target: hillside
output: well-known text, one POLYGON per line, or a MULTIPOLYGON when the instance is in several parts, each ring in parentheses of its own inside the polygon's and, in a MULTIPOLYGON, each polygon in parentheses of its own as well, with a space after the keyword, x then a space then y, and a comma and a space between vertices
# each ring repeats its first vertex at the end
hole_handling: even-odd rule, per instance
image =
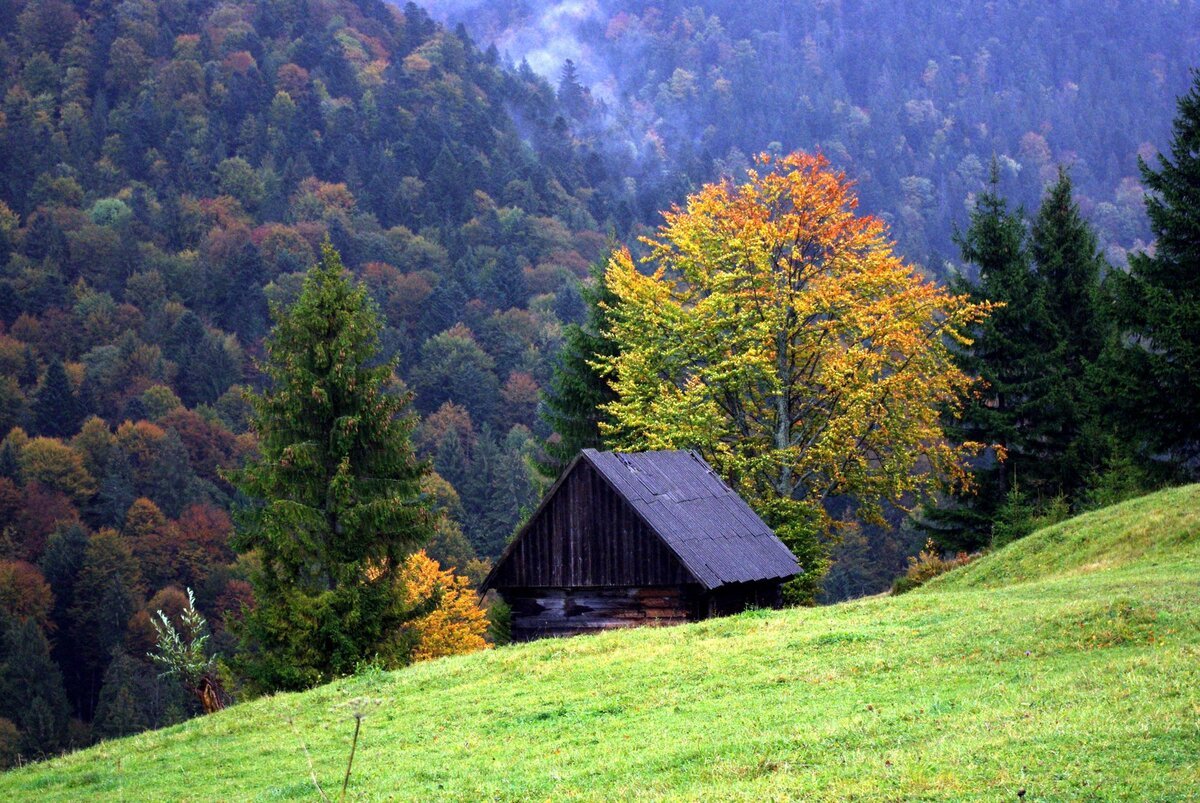
POLYGON ((259 700, 208 718, 115 742, 0 776, 0 797, 52 800, 130 796, 142 799, 314 799, 304 747, 325 790, 339 789, 356 709, 366 714, 350 787, 352 797, 422 799, 656 798, 961 799, 1075 799, 1188 799, 1200 790, 1200 496, 1200 485, 1149 496, 1044 530, 918 592, 815 609, 762 612, 666 630, 645 630, 526 645, 420 665, 395 673, 369 673, 303 694, 259 700))

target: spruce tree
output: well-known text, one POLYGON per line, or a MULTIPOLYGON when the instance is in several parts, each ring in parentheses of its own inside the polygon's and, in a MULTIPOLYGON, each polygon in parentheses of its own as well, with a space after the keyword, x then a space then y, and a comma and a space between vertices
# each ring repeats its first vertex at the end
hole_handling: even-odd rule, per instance
POLYGON ((982 395, 968 402, 960 423, 948 428, 956 437, 997 447, 979 460, 972 471, 974 489, 956 497, 949 505, 929 513, 926 523, 944 549, 973 549, 988 544, 994 516, 1009 493, 1038 462, 1045 433, 1039 418, 1048 387, 1047 365, 1053 357, 1054 343, 1048 319, 1045 282, 1034 273, 1024 217, 1020 210, 1011 210, 999 192, 998 168, 993 163, 990 187, 978 197, 967 230, 955 236, 964 262, 974 269, 975 277, 963 276, 954 282, 956 290, 970 295, 972 301, 999 304, 977 329, 971 347, 960 350, 959 361, 964 370, 983 379, 982 395))
POLYGON ((598 359, 615 356, 617 346, 605 333, 608 326, 608 310, 617 300, 604 282, 603 262, 592 267, 592 283, 583 287, 582 292, 587 308, 587 319, 581 324, 572 323, 567 327, 556 367, 540 407, 542 420, 558 435, 543 445, 544 457, 536 466, 548 478, 555 478, 583 448, 600 448, 603 444, 599 424, 607 418, 600 408, 615 399, 615 394, 607 380, 594 365, 598 359))
POLYGON ((40 627, 31 619, 7 622, 0 647, 0 715, 15 722, 22 734, 22 751, 26 758, 55 753, 65 746, 69 709, 60 670, 51 658, 49 644, 40 627))
POLYGON ((79 400, 61 361, 54 360, 49 365, 42 383, 35 394, 32 405, 33 423, 35 434, 53 437, 69 437, 77 432, 82 421, 83 413, 79 405, 79 400))
POLYGON ((126 514, 136 497, 134 469, 124 449, 114 448, 109 455, 95 502, 95 517, 100 525, 119 529, 123 528, 126 514))
POLYGON ((1200 472, 1196 462, 1200 455, 1200 70, 1194 70, 1191 90, 1179 100, 1169 154, 1159 154, 1157 171, 1140 160, 1143 181, 1148 190, 1146 205, 1155 239, 1154 250, 1131 256, 1128 276, 1114 276, 1118 320, 1126 347, 1108 385, 1115 405, 1124 412, 1123 427, 1153 455, 1165 456, 1189 473, 1200 472))
POLYGON ((1098 470, 1105 457, 1107 427, 1095 398, 1093 379, 1100 357, 1110 339, 1111 319, 1101 288, 1101 279, 1108 269, 1092 229, 1083 218, 1072 196, 1072 183, 1066 170, 1060 170, 1058 179, 1043 200, 1031 231, 1031 252, 1045 297, 1050 342, 1045 363, 1047 386, 1035 406, 1043 437, 1040 447, 1042 459, 1031 465, 1025 479, 1047 496, 1062 495, 1070 499, 1079 492, 1090 475, 1098 470))
POLYGON ((123 650, 118 647, 104 674, 104 680, 99 692, 92 732, 99 738, 116 738, 146 730, 151 724, 143 709, 143 701, 138 693, 137 682, 138 664, 123 650))
POLYGON ((409 441, 415 420, 409 412, 411 394, 395 392, 394 364, 377 362, 381 323, 364 287, 351 284, 331 243, 324 243, 320 263, 307 274, 300 297, 290 309, 274 309, 274 328, 266 343, 268 389, 252 398, 259 455, 231 477, 250 502, 240 512, 235 546, 242 552, 255 552, 262 567, 253 577, 256 605, 243 621, 243 668, 255 685, 266 690, 305 688, 350 672, 365 659, 396 666, 407 658, 396 634, 407 614, 395 579, 406 555, 423 545, 432 533, 433 518, 419 488, 426 467, 416 459, 409 441))

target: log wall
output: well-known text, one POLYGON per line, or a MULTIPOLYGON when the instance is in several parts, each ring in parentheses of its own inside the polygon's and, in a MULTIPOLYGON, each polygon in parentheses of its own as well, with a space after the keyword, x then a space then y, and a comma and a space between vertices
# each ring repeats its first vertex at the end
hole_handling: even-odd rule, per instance
POLYGON ((512 635, 514 640, 522 641, 551 636, 567 636, 635 626, 680 624, 695 618, 700 598, 697 588, 682 586, 650 586, 642 587, 510 589, 501 593, 512 610, 512 635))

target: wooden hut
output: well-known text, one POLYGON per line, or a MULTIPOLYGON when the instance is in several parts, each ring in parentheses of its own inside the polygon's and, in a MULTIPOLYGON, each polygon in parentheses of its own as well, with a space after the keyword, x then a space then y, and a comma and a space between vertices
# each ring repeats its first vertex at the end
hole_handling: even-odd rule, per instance
POLYGON ((500 558, 480 589, 497 591, 511 607, 514 640, 567 635, 645 624, 671 624, 738 612, 750 607, 776 607, 781 604, 781 585, 801 571, 793 555, 774 533, 698 454, 686 450, 631 453, 603 452, 587 449, 574 459, 500 558))

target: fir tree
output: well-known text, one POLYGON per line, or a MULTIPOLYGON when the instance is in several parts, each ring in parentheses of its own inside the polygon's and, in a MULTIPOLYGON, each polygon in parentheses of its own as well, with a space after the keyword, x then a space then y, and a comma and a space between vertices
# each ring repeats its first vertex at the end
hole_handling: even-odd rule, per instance
MULTIPOLYGON (((78 524, 62 525, 52 533, 39 563, 42 573, 54 596, 54 605, 50 616, 58 633, 68 633, 71 622, 70 612, 75 600, 75 588, 78 575, 83 565, 88 541, 88 534, 84 527, 78 524)), ((82 701, 81 678, 79 671, 78 646, 74 640, 69 638, 57 638, 52 647, 52 654, 56 662, 64 671, 64 682, 69 697, 78 708, 82 701)))
POLYGON ((467 456, 457 429, 450 426, 437 444, 437 451, 434 457, 434 469, 436 473, 448 482, 457 490, 465 487, 469 471, 467 456))
POLYGON ((49 365, 41 385, 35 393, 32 405, 33 423, 35 434, 62 438, 71 436, 77 432, 82 421, 83 413, 79 406, 79 400, 61 361, 54 360, 49 365))
POLYGON ((470 473, 465 483, 463 496, 467 514, 466 534, 476 552, 485 558, 495 558, 503 551, 520 523, 523 515, 536 503, 536 492, 531 482, 518 437, 513 437, 518 428, 503 441, 498 441, 485 425, 475 449, 470 473))
POLYGON ((77 646, 82 687, 87 692, 79 711, 86 719, 92 716, 95 699, 113 650, 123 642, 129 620, 143 605, 142 579, 138 563, 122 536, 111 530, 104 530, 92 536, 89 540, 74 588, 74 602, 68 614, 71 624, 67 635, 77 646))
POLYGON ((581 324, 572 324, 567 327, 556 367, 540 408, 543 421, 558 435, 544 444, 544 457, 536 466, 546 477, 555 478, 583 448, 599 448, 604 444, 598 426, 609 417, 600 408, 615 399, 615 393, 596 365, 599 360, 615 357, 617 346, 607 334, 609 309, 617 300, 605 283, 602 263, 591 268, 592 283, 583 287, 582 292, 587 308, 587 319, 581 324))
POLYGON ((1169 155, 1160 153, 1157 170, 1140 161, 1143 182, 1149 191, 1145 203, 1156 240, 1153 251, 1132 255, 1128 277, 1114 277, 1119 325, 1127 345, 1109 384, 1116 406, 1124 411, 1123 427, 1153 454, 1165 455, 1192 474, 1200 472, 1196 460, 1200 455, 1200 70, 1194 70, 1191 90, 1179 100, 1169 155))
POLYGON ((112 660, 105 671, 97 702, 93 724, 93 733, 100 738, 117 738, 145 730, 152 725, 144 709, 145 696, 141 693, 145 684, 138 682, 144 669, 121 648, 114 651, 112 660))
POLYGON ((112 450, 108 458, 95 503, 95 515, 100 525, 119 529, 123 528, 126 514, 136 497, 134 470, 125 452, 120 448, 112 450))
POLYGON ((0 715, 15 722, 22 734, 22 752, 29 757, 58 752, 65 744, 69 710, 60 670, 51 658, 49 644, 40 627, 31 619, 9 622, 5 630, 0 655, 0 715))
POLYGON ((168 429, 157 451, 147 489, 150 496, 168 517, 177 518, 187 504, 195 499, 197 492, 196 476, 191 467, 188 453, 177 432, 173 429, 168 429))
POLYGON ((247 647, 242 667, 262 689, 299 689, 351 672, 362 660, 375 659, 392 666, 406 660, 394 634, 407 615, 394 578, 406 555, 428 541, 434 519, 419 491, 425 468, 413 455, 409 437, 414 426, 409 394, 395 392, 394 365, 376 363, 381 323, 364 287, 351 284, 331 243, 324 243, 320 262, 306 277, 300 297, 290 309, 273 311, 275 326, 266 344, 269 387, 253 399, 260 455, 231 477, 252 503, 242 509, 235 544, 241 552, 256 551, 262 567, 254 577, 256 606, 246 617, 242 634, 247 647))
POLYGON ((1072 195, 1072 183, 1066 170, 1060 170, 1058 180, 1043 200, 1031 231, 1031 252, 1045 297, 1051 347, 1044 362, 1048 384, 1036 405, 1044 441, 1039 445, 1043 458, 1030 466, 1024 480, 1047 496, 1062 495, 1071 499, 1079 492, 1088 476, 1097 470, 1105 455, 1105 424, 1096 403, 1092 379, 1099 358, 1110 338, 1111 319, 1102 294, 1101 279, 1108 269, 1092 229, 1082 217, 1072 195))
POLYGON ((975 331, 973 345, 959 352, 959 361, 965 371, 980 377, 986 385, 981 396, 969 402, 958 425, 947 428, 957 437, 996 446, 972 470, 974 489, 957 497, 949 506, 930 512, 926 522, 944 549, 975 549, 989 542, 993 517, 1014 483, 1022 482, 1026 470, 1037 462, 1044 434, 1038 419, 1048 386, 1046 365, 1053 357, 1053 339, 1048 319, 1045 283, 1034 273, 1023 213, 1009 209, 998 189, 998 168, 993 164, 990 188, 979 196, 967 230, 956 236, 964 262, 975 269, 975 278, 965 276, 955 280, 955 290, 968 294, 972 301, 1000 304, 975 331))

